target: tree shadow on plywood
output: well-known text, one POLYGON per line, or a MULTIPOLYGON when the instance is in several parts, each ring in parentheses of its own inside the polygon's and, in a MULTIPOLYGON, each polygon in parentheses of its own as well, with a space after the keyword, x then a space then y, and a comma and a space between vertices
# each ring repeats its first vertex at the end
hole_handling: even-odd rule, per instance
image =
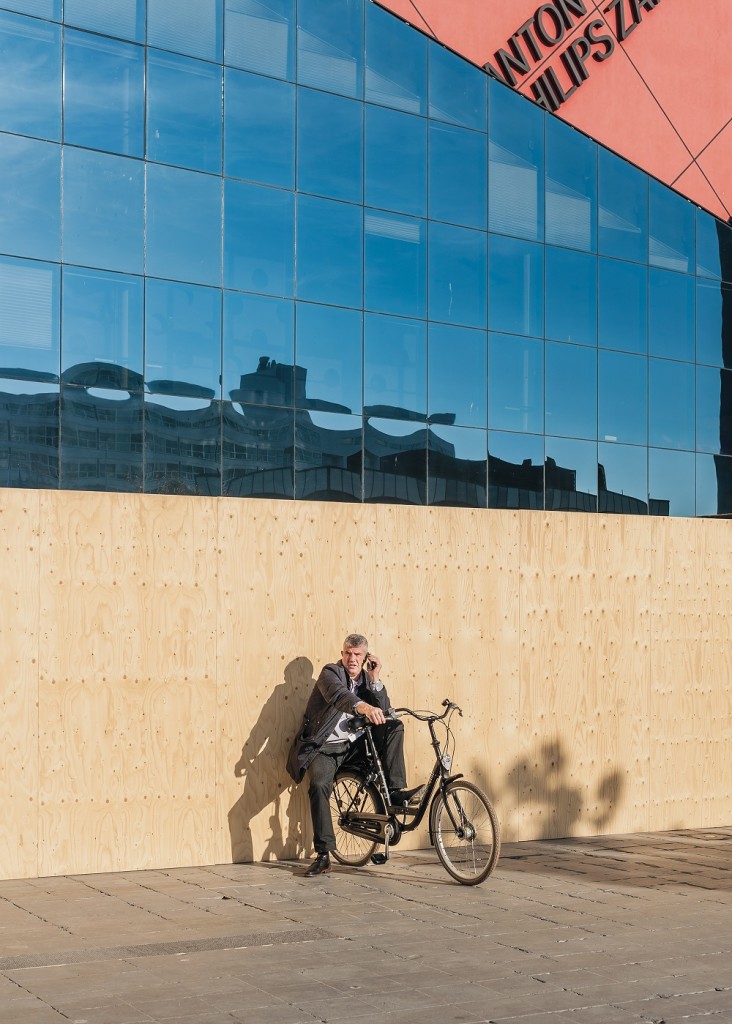
POLYGON ((237 863, 298 857, 307 849, 309 820, 306 797, 288 776, 285 766, 288 752, 314 683, 312 662, 305 657, 298 657, 289 662, 284 671, 284 681, 274 688, 267 699, 234 767, 234 775, 244 780, 242 793, 227 814, 231 840, 232 862, 237 863), (255 820, 268 809, 269 813, 267 826, 259 829, 263 841, 256 843, 253 828, 255 820))

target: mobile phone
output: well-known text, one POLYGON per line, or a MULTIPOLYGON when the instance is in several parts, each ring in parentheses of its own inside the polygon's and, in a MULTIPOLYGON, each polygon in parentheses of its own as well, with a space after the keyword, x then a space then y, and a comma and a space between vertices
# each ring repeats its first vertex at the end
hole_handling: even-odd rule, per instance
POLYGON ((367 669, 370 671, 374 671, 376 667, 376 662, 371 659, 370 655, 367 654, 366 661, 367 669))

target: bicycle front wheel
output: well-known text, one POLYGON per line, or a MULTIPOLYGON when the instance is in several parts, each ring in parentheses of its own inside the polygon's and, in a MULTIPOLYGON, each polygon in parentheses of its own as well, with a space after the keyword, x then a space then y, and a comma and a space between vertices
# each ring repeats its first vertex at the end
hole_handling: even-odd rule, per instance
POLYGON ((344 770, 336 775, 330 801, 331 814, 336 843, 336 850, 332 851, 335 859, 342 864, 355 867, 361 866, 367 863, 377 847, 377 843, 371 839, 351 834, 342 827, 347 814, 371 814, 382 813, 381 804, 373 787, 365 785, 363 778, 356 771, 344 770))
POLYGON ((496 814, 488 798, 479 787, 467 781, 456 780, 437 793, 432 805, 430 819, 431 831, 437 854, 443 866, 454 879, 465 885, 477 885, 490 875, 496 865, 500 851, 500 829, 496 814))

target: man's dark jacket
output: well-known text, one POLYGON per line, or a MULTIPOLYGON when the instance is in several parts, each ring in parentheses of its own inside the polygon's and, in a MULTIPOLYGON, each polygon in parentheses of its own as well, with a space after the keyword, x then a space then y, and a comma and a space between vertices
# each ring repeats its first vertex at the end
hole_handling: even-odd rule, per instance
POLYGON ((347 671, 341 662, 324 665, 309 699, 304 715, 302 725, 294 740, 287 759, 287 772, 299 784, 316 754, 333 731, 342 713, 354 714, 356 705, 362 701, 387 711, 390 706, 386 688, 376 691, 369 687, 366 675, 363 670, 354 691, 349 690, 347 671))

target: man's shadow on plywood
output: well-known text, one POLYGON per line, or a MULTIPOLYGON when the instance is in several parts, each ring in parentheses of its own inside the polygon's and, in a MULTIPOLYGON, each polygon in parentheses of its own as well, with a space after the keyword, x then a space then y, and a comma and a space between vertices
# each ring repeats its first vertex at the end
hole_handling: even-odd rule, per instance
POLYGON ((285 766, 288 752, 314 683, 312 663, 306 657, 297 657, 284 669, 284 681, 275 687, 261 710, 258 720, 244 744, 241 755, 234 768, 235 777, 244 779, 242 794, 228 813, 233 863, 251 862, 256 858, 251 824, 266 808, 270 808, 266 846, 258 852, 257 860, 295 859, 308 849, 309 837, 305 832, 309 818, 305 794, 288 776, 285 766))

